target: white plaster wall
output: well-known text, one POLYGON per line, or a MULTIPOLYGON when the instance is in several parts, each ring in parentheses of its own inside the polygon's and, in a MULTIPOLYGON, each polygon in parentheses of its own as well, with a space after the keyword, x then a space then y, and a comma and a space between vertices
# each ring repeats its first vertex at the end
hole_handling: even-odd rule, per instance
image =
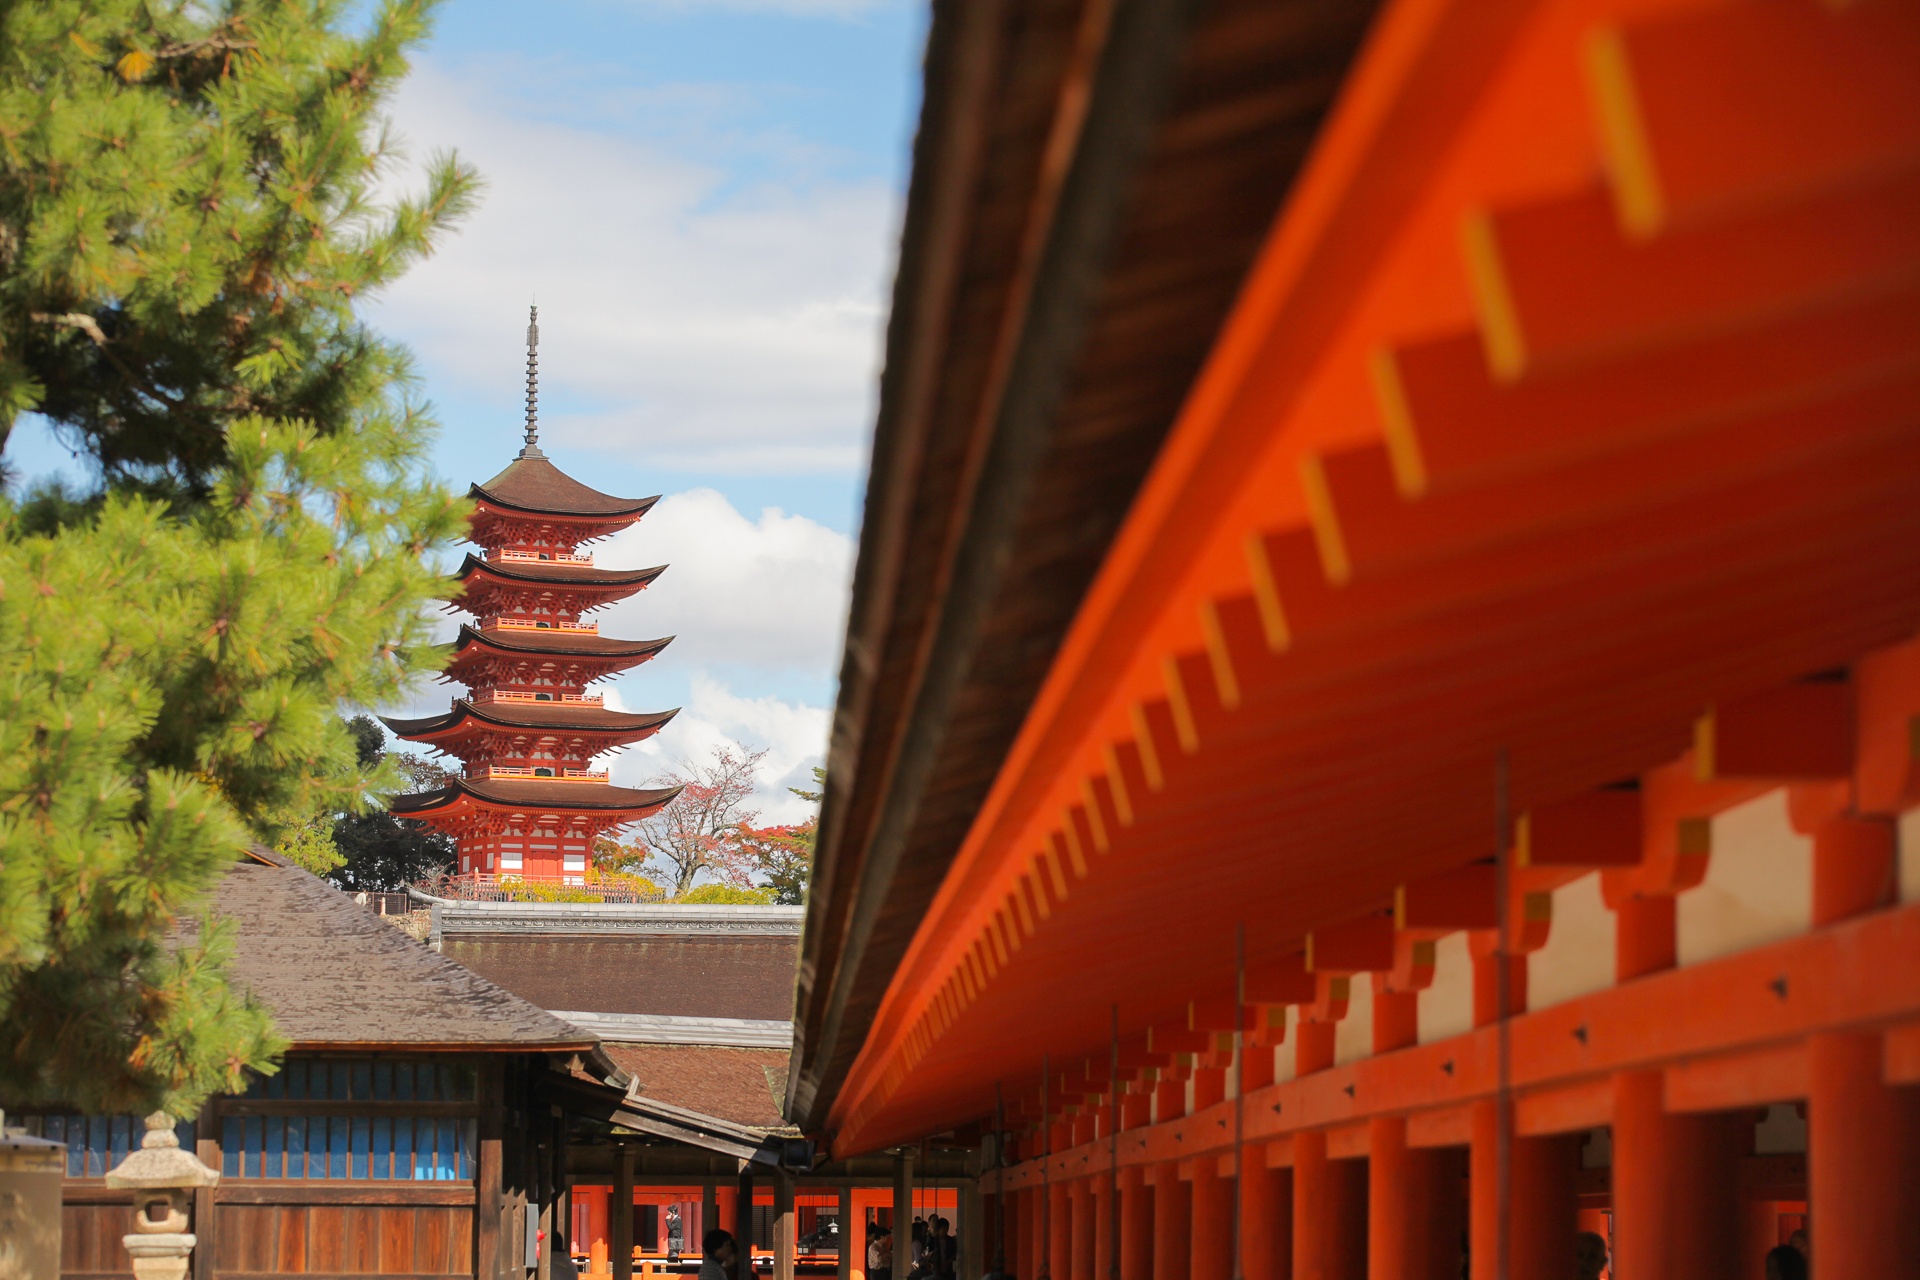
POLYGON ((1900 816, 1897 827, 1899 891, 1902 903, 1920 901, 1920 809, 1908 811, 1900 816))
POLYGON ((1552 917, 1546 945, 1528 957, 1528 1008, 1541 1009, 1611 986, 1615 976, 1616 936, 1614 915, 1605 907, 1598 872, 1593 872, 1554 891, 1552 898, 1552 917))
POLYGON ((1372 983, 1370 974, 1354 974, 1349 982, 1349 998, 1347 1015, 1336 1025, 1334 1053, 1334 1065, 1340 1065, 1372 1055, 1372 983))
POLYGON ((1436 944, 1435 971, 1432 983, 1418 994, 1418 1039, 1421 1045, 1471 1031, 1473 1023, 1473 980, 1471 956, 1466 933, 1458 932, 1440 939, 1436 944))
POLYGON ((1811 927, 1812 840, 1793 831, 1788 814, 1786 790, 1781 788, 1715 816, 1712 825, 1712 850, 1704 883, 1679 897, 1677 909, 1677 951, 1679 965, 1686 966, 1804 933, 1811 927))

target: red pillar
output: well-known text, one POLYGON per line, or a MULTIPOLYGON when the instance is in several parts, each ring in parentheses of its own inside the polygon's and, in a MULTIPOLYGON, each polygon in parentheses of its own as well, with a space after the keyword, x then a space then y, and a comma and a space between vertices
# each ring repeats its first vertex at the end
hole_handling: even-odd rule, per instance
POLYGON ((1069 1280, 1072 1276, 1071 1255, 1072 1235, 1070 1187, 1063 1183, 1052 1183, 1048 1190, 1048 1217, 1043 1227, 1047 1242, 1047 1274, 1054 1280, 1069 1280))
POLYGON ((1404 1117, 1378 1117, 1370 1122, 1368 1174, 1368 1274, 1371 1280, 1460 1280, 1460 1216, 1457 1209, 1458 1188, 1449 1184, 1454 1167, 1444 1151, 1409 1148, 1404 1117))
POLYGON ((1826 1034, 1811 1038, 1808 1164, 1813 1274, 1825 1277, 1911 1275, 1920 1265, 1920 1090, 1887 1086, 1883 1078, 1881 1037, 1874 1034, 1826 1034))
POLYGON ((1292 1273, 1292 1170, 1267 1167, 1264 1150, 1257 1145, 1247 1148, 1246 1167, 1240 1171, 1238 1188, 1241 1199, 1242 1242, 1242 1271, 1244 1280, 1290 1280, 1292 1273))
MULTIPOLYGON (((1567 1136, 1531 1137, 1512 1137, 1508 1214, 1508 1280, 1557 1280, 1568 1273, 1574 1249, 1578 1210, 1575 1179, 1579 1139, 1567 1136)), ((1497 1145, 1498 1103, 1488 1099, 1474 1105, 1470 1163, 1470 1222, 1472 1280, 1495 1280, 1499 1275, 1499 1190, 1497 1145)))
POLYGON ((1217 1157, 1207 1156, 1196 1160, 1192 1183, 1191 1262, 1190 1280, 1232 1280, 1234 1188, 1232 1180, 1219 1175, 1217 1157))
MULTIPOLYGON (((1808 1165, 1813 1266, 1821 1276, 1890 1275, 1913 1269, 1920 1254, 1920 1090, 1890 1087, 1883 1080, 1881 1037, 1871 1034, 1827 1034, 1811 1038, 1808 1165)), ((1842 816, 1827 819, 1814 828, 1814 925, 1829 925, 1887 904, 1894 896, 1896 842, 1891 822, 1842 816)))
POLYGON ((1073 1183, 1070 1189, 1070 1203, 1071 1239, 1070 1252, 1071 1280, 1094 1280, 1096 1243, 1093 1178, 1082 1178, 1073 1183))
POLYGON ((1614 1077, 1612 1193, 1615 1213, 1614 1271, 1633 1280, 1735 1280, 1740 1254, 1738 1163, 1751 1151, 1751 1118, 1742 1114, 1674 1115, 1664 1109, 1662 1077, 1659 1072, 1626 1072, 1614 1077))
POLYGON ((1325 1131, 1304 1131, 1294 1134, 1293 1273, 1297 1280, 1364 1280, 1367 1274, 1368 1215, 1367 1210, 1367 1167, 1365 1162, 1329 1159, 1325 1131))
POLYGON ((1038 1276, 1038 1263, 1041 1256, 1038 1246, 1039 1192, 1034 1187, 1022 1188, 1014 1194, 1014 1211, 1012 1223, 1014 1257, 1013 1261, 1014 1275, 1032 1280, 1038 1276))
POLYGON ((1112 1280, 1115 1262, 1114 1249, 1114 1216, 1116 1209, 1113 1180, 1106 1172, 1091 1178, 1094 1213, 1093 1272, 1095 1280, 1112 1280))
POLYGON ((1153 1198, 1154 1213, 1153 1230, 1153 1280, 1189 1280, 1191 1223, 1190 1186, 1179 1178, 1177 1165, 1169 1163, 1157 1167, 1153 1198))
POLYGON ((1143 1166, 1134 1165, 1121 1170, 1120 1207, 1120 1280, 1153 1280, 1153 1253, 1154 1245, 1153 1222, 1154 1209, 1153 1190, 1147 1183, 1143 1166))

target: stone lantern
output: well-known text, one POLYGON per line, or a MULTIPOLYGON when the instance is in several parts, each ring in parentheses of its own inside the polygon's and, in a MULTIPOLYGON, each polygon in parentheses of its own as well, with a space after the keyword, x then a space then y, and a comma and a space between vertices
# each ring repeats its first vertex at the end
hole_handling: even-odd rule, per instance
POLYGON ((146 1119, 147 1130, 140 1148, 105 1175, 106 1186, 135 1190, 135 1231, 122 1239, 130 1256, 136 1280, 183 1280, 196 1236, 187 1232, 189 1195, 192 1188, 217 1186, 221 1175, 181 1148, 174 1131, 174 1119, 164 1112, 155 1112, 146 1119))

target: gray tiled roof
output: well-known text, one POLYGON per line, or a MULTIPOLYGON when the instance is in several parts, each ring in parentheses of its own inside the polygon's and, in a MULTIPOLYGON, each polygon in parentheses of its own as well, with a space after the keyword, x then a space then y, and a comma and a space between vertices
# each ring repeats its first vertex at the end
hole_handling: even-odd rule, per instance
MULTIPOLYGON (((213 911, 234 923, 237 949, 229 972, 271 1010, 281 1034, 300 1048, 391 1045, 399 1047, 574 1049, 592 1046, 594 1038, 423 945, 328 884, 269 851, 258 849, 232 867, 213 896, 213 911)), ((198 919, 182 918, 178 927, 184 937, 198 933, 198 919)))

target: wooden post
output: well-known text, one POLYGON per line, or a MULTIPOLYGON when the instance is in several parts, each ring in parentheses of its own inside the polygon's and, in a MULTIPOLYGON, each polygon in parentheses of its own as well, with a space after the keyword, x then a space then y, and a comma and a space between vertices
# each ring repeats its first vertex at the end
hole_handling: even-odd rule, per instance
POLYGON ((1155 1168, 1153 1238, 1153 1280, 1188 1280, 1191 1261, 1191 1217, 1190 1188, 1179 1178, 1177 1164, 1165 1163, 1155 1168))
POLYGON ((1811 1037, 1808 1163, 1813 1274, 1824 1276, 1872 1276, 1911 1273, 1920 1252, 1920 1091, 1884 1083, 1882 1038, 1877 1034, 1834 1033, 1811 1037))
POLYGON ((773 1280, 794 1280, 797 1248, 796 1215, 794 1201, 794 1181, 792 1173, 782 1167, 773 1174, 774 1193, 772 1246, 774 1251, 773 1280))
POLYGON ((1191 1280, 1232 1280, 1234 1191, 1232 1181, 1219 1175, 1219 1156, 1208 1155, 1197 1159, 1191 1188, 1190 1269, 1191 1280))
POLYGON ((1095 1280, 1096 1224, 1094 1178, 1082 1178, 1072 1184, 1070 1190, 1071 1245, 1070 1250, 1071 1280, 1095 1280))
POLYGON ((1120 1183, 1120 1280, 1153 1280, 1153 1198, 1142 1166, 1134 1165, 1122 1169, 1120 1183))
POLYGON ((475 1249, 476 1275, 482 1280, 498 1280, 502 1273, 503 1159, 503 1138, 505 1111, 503 1065, 496 1061, 487 1061, 480 1067, 476 1084, 479 1112, 477 1123, 475 1249))
POLYGON ((836 1263, 836 1280, 852 1280, 856 1256, 864 1270, 864 1223, 857 1223, 851 1182, 843 1180, 838 1189, 837 1210, 838 1232, 838 1251, 836 1263))
POLYGON ((1117 1209, 1107 1173, 1088 1180, 1091 1184, 1093 1247, 1093 1262, 1092 1273, 1095 1280, 1112 1280, 1114 1263, 1114 1215, 1117 1209))
MULTIPOLYGON (((1742 1114, 1683 1115, 1666 1113, 1660 1072, 1623 1072, 1614 1078, 1612 1191, 1615 1216, 1614 1266, 1618 1274, 1640 1280, 1733 1280, 1740 1259, 1738 1169, 1751 1146, 1751 1120, 1742 1114)), ((1516 1159, 1515 1187, 1520 1185, 1521 1169, 1516 1159)))
POLYGON ((1508 1276, 1499 1277, 1497 1148, 1498 1102, 1486 1100, 1473 1105, 1470 1153, 1470 1248, 1473 1280, 1555 1280, 1566 1273, 1577 1227, 1577 1205, 1574 1172, 1578 1156, 1577 1139, 1569 1137, 1513 1137, 1508 1214, 1508 1276))
POLYGON ((751 1162, 742 1161, 738 1176, 733 1231, 736 1241, 736 1260, 733 1272, 733 1280, 753 1280, 752 1253, 754 1237, 754 1176, 751 1162))
POLYGON ((892 1265, 891 1272, 895 1280, 904 1280, 912 1266, 912 1250, 911 1227, 913 1215, 912 1192, 913 1168, 913 1151, 909 1148, 899 1148, 894 1153, 894 1172, 891 1231, 892 1265))
POLYGON ((1018 1280, 1038 1280, 1040 1255, 1038 1246, 1039 1222, 1038 1189, 1029 1187, 1015 1192, 1014 1273, 1018 1280))
POLYGON ((1056 1181, 1048 1186, 1047 1259, 1048 1276, 1053 1280, 1072 1280, 1072 1198, 1070 1184, 1056 1181))
POLYGON ((988 1269, 986 1235, 985 1196, 979 1179, 968 1179, 962 1183, 958 1198, 955 1228, 956 1241, 955 1280, 978 1280, 988 1269))
POLYGON ((627 1142, 616 1142, 615 1184, 609 1202, 609 1230, 613 1280, 631 1280, 633 1267, 633 1174, 635 1153, 627 1142))
POLYGON ((700 1227, 700 1238, 695 1240, 690 1251, 699 1252, 704 1262, 704 1236, 706 1232, 724 1226, 719 1197, 719 1190, 714 1182, 710 1181, 703 1182, 700 1227))
POLYGON ((1264 1147, 1253 1143, 1244 1151, 1245 1167, 1240 1170, 1238 1188, 1241 1197, 1242 1245, 1242 1267, 1244 1280, 1288 1280, 1292 1273, 1292 1171, 1267 1167, 1264 1147))
MULTIPOLYGON (((203 1187, 195 1189, 193 1199, 193 1228, 197 1238, 192 1257, 192 1280, 212 1280, 214 1256, 219 1236, 213 1188, 203 1187)), ((223 1169, 217 1116, 213 1101, 210 1097, 202 1106, 196 1124, 195 1154, 202 1163, 215 1170, 223 1169)))

